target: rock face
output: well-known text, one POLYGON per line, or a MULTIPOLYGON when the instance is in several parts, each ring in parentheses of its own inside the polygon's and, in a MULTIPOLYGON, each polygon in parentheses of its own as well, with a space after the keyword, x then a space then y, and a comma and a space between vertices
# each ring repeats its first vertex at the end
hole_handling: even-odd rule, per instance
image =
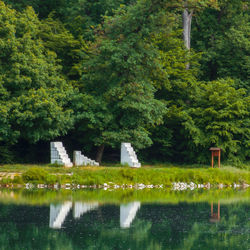
POLYGON ((94 166, 99 166, 99 163, 95 161, 90 159, 82 154, 81 151, 74 151, 73 156, 73 162, 75 166, 89 165, 94 166))
POLYGON ((51 153, 51 163, 53 164, 55 163, 60 164, 67 167, 72 167, 73 165, 67 153, 66 152, 65 148, 63 146, 62 142, 52 142, 50 143, 51 153))
POLYGON ((135 167, 137 168, 141 167, 141 165, 138 160, 135 152, 131 145, 131 143, 122 143, 121 146, 121 164, 127 164, 131 167, 135 167))

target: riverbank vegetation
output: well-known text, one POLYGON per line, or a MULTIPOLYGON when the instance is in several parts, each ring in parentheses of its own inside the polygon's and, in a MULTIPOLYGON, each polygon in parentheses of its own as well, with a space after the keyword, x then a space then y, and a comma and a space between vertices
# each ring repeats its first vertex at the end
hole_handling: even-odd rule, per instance
POLYGON ((2 167, 2 178, 0 182, 3 184, 23 184, 27 183, 52 185, 56 184, 63 185, 67 184, 71 186, 84 185, 95 188, 108 186, 112 188, 117 186, 120 188, 124 187, 129 188, 129 187, 138 188, 140 184, 147 185, 152 185, 159 188, 172 187, 173 183, 177 183, 180 182, 185 183, 206 184, 216 186, 219 184, 227 185, 242 184, 240 185, 250 184, 250 171, 245 169, 240 169, 232 167, 214 168, 201 168, 197 167, 193 168, 170 167, 169 166, 163 167, 151 166, 134 169, 127 167, 85 167, 69 168, 42 166, 27 166, 27 167, 18 165, 11 168, 7 165, 2 167))
MULTIPOLYGON (((120 142, 131 142, 138 153, 140 161, 152 162, 197 163, 208 164, 210 160, 209 148, 214 146, 222 148, 222 159, 225 163, 237 165, 250 160, 250 111, 249 54, 250 50, 249 33, 249 2, 245 0, 190 0, 186 1, 174 0, 157 1, 153 0, 53 0, 0 0, 0 163, 49 163, 49 141, 61 140, 71 156, 73 150, 81 150, 90 157, 95 157, 97 161, 114 162, 119 159, 120 142)), ((215 173, 221 175, 228 175, 222 170, 214 170, 211 177, 201 174, 201 181, 217 181, 215 173)), ((89 183, 106 181, 106 175, 100 172, 100 180, 93 177, 90 170, 89 183)), ((85 179, 84 171, 77 177, 85 179)), ((193 170, 187 170, 187 175, 193 175, 193 170)), ((169 184, 171 180, 166 177, 163 181, 169 184)), ((235 178, 228 174, 230 183, 235 178)), ((126 174, 130 175, 130 170, 125 169, 126 174)), ((181 178, 186 179, 180 169, 181 178)), ((148 180, 139 169, 142 177, 148 180)), ((151 175, 159 170, 153 169, 151 175)))

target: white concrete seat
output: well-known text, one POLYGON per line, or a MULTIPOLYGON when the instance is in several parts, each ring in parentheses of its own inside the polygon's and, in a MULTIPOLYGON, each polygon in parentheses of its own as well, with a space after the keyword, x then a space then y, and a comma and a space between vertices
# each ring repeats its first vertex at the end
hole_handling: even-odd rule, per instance
POLYGON ((122 143, 121 146, 121 164, 127 164, 131 167, 135 167, 137 168, 141 167, 141 164, 139 162, 135 152, 132 146, 131 147, 131 143, 122 143))

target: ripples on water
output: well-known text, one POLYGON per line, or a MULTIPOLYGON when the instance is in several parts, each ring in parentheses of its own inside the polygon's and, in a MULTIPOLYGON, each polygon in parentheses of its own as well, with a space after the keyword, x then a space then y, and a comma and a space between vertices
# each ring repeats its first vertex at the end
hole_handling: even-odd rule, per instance
POLYGON ((165 203, 146 203, 138 201, 122 202, 118 204, 106 203, 102 201, 90 201, 72 200, 69 196, 63 201, 42 205, 24 205, 13 202, 9 203, 4 202, 0 203, 0 249, 150 249, 154 250, 161 249, 242 249, 250 250, 250 204, 249 199, 238 202, 227 202, 218 200, 214 202, 194 202, 190 203, 180 202, 175 204, 165 203))

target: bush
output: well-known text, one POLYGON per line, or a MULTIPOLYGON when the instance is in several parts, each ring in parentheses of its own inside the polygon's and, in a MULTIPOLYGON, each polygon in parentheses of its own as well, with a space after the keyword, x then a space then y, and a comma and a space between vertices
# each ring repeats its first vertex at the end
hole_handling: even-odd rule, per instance
POLYGON ((1 184, 10 184, 14 181, 9 177, 5 178, 2 178, 1 180, 1 184))
POLYGON ((11 150, 9 146, 4 144, 0 144, 0 163, 3 164, 1 163, 9 164, 14 162, 14 154, 11 150))
POLYGON ((57 163, 52 163, 47 165, 50 167, 54 167, 57 168, 55 167, 61 168, 65 165, 61 164, 60 164, 56 162, 57 163))
POLYGON ((13 182, 15 184, 23 184, 24 182, 23 183, 23 178, 20 176, 15 176, 13 182))
POLYGON ((22 177, 25 183, 26 182, 44 182, 48 179, 49 173, 43 169, 39 168, 32 168, 23 173, 22 177))

